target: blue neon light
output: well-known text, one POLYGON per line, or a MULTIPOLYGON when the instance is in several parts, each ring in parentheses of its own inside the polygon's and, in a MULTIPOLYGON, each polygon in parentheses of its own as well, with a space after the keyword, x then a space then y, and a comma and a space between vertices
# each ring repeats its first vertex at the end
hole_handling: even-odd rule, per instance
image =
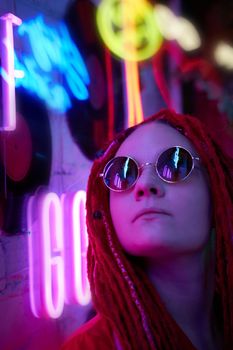
POLYGON ((15 69, 24 72, 24 78, 16 78, 16 87, 22 86, 36 94, 41 98, 45 100, 50 108, 55 109, 60 112, 64 112, 71 107, 71 100, 68 93, 70 91, 74 97, 80 100, 86 100, 89 96, 88 87, 90 80, 88 72, 82 57, 75 44, 74 44, 64 23, 60 23, 54 28, 50 27, 45 24, 41 15, 34 19, 24 23, 18 27, 18 34, 25 40, 27 37, 31 51, 30 55, 15 53, 15 69), (68 92, 64 86, 64 81, 68 87, 68 92))
POLYGON ((179 149, 177 146, 176 149, 173 160, 174 162, 175 167, 177 168, 177 166, 179 159, 179 149))

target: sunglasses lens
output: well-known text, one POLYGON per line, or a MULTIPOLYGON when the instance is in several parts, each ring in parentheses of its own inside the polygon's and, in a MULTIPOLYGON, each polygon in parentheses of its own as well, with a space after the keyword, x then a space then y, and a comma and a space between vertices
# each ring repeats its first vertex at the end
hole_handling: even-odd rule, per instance
POLYGON ((137 178, 138 174, 138 169, 137 165, 134 160, 128 157, 117 157, 113 159, 106 165, 104 172, 104 181, 107 186, 111 189, 117 191, 123 191, 128 189, 133 185, 137 178))
POLYGON ((167 150, 160 155, 157 164, 157 169, 160 177, 166 181, 171 182, 178 182, 182 180, 188 176, 191 171, 193 167, 193 160, 191 154, 185 149, 181 147, 172 147, 167 150))

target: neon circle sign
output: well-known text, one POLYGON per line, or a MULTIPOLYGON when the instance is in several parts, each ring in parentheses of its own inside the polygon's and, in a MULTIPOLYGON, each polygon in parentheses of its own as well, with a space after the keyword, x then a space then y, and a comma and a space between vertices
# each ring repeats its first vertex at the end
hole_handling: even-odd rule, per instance
POLYGON ((105 43, 113 53, 123 59, 131 61, 140 61, 151 57, 160 48, 162 41, 162 37, 158 29, 154 16, 153 7, 145 0, 102 0, 97 10, 97 23, 100 34, 105 43))

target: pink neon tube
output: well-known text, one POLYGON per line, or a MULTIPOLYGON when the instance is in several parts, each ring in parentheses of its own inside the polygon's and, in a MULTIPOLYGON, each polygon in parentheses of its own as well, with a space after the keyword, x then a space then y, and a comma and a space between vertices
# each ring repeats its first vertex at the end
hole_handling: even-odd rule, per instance
POLYGON ((22 23, 21 19, 17 17, 10 13, 0 17, 0 45, 1 65, 1 69, 0 74, 2 77, 2 116, 0 124, 0 130, 10 131, 16 129, 16 118, 15 95, 14 67, 14 50, 13 29, 13 25, 19 25, 22 23))

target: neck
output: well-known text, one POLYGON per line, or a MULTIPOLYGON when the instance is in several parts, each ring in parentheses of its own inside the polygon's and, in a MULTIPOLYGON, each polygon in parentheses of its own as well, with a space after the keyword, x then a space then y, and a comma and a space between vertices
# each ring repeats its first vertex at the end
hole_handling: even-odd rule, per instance
POLYGON ((200 252, 192 255, 182 256, 173 256, 172 258, 147 260, 145 266, 147 275, 153 283, 168 311, 175 321, 198 349, 217 349, 214 345, 213 332, 211 319, 213 319, 212 311, 214 290, 214 264, 213 259, 207 258, 206 253, 200 252))

